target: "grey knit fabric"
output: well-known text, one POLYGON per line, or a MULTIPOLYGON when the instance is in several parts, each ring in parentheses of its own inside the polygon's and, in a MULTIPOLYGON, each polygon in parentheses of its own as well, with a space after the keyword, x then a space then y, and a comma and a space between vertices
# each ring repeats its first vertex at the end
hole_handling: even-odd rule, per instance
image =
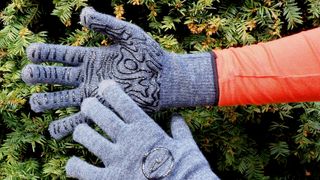
POLYGON ((85 99, 81 106, 81 112, 99 126, 110 138, 110 141, 98 133, 86 124, 82 124, 77 126, 73 134, 73 139, 80 143, 102 160, 106 167, 95 167, 76 157, 72 157, 67 163, 66 170, 68 176, 81 179, 99 180, 106 179, 118 180, 126 179, 139 180, 148 179, 197 180, 205 180, 218 179, 218 177, 212 172, 208 163, 200 151, 192 137, 191 133, 181 116, 173 116, 171 123, 171 130, 172 136, 167 135, 126 93, 112 80, 105 80, 100 85, 98 93, 112 106, 113 111, 102 104, 95 98, 89 98, 85 99))
MULTIPOLYGON (((50 109, 56 109, 74 106, 79 106, 84 98, 91 97, 98 97, 98 84, 103 80, 108 79, 112 79, 117 82, 132 99, 142 108, 147 112, 154 112, 161 108, 176 107, 181 107, 214 104, 217 100, 217 85, 214 83, 216 78, 214 74, 215 65, 213 57, 210 53, 187 54, 181 55, 167 52, 145 32, 137 26, 130 23, 119 20, 111 16, 96 12, 94 9, 88 7, 83 9, 80 17, 82 25, 94 30, 108 35, 114 42, 112 46, 96 48, 80 47, 35 43, 30 45, 27 49, 28 58, 34 63, 51 62, 59 62, 68 66, 48 66, 32 64, 26 66, 22 71, 21 76, 24 81, 29 84, 43 83, 54 84, 58 84, 75 87, 74 89, 57 92, 40 93, 36 93, 31 96, 30 101, 31 108, 36 112, 41 112, 50 109)), ((80 113, 54 122, 50 125, 49 129, 52 136, 57 139, 61 138, 73 131, 74 127, 78 124, 87 121, 80 113)))
POLYGON ((213 57, 210 53, 199 53, 197 54, 188 54, 184 55, 180 54, 170 54, 171 60, 163 62, 163 70, 161 74, 160 80, 161 84, 160 93, 160 105, 162 108, 177 107, 191 107, 203 105, 213 105, 216 103, 217 99, 216 85, 214 81, 217 77, 215 77, 215 73, 213 71, 214 66, 213 57))

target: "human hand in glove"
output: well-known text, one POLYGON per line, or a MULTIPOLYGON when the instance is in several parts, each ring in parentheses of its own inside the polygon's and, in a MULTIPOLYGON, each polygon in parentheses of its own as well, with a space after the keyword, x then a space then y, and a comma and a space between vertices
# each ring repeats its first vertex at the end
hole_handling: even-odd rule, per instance
MULTIPOLYGON (((102 80, 109 79, 116 81, 127 94, 142 108, 147 112, 154 112, 161 108, 204 105, 212 104, 216 103, 218 94, 216 93, 215 76, 215 65, 212 53, 186 54, 178 54, 170 53, 162 49, 159 44, 155 41, 139 27, 130 23, 115 18, 111 16, 96 12, 93 8, 88 7, 83 9, 80 16, 81 24, 93 30, 106 34, 114 41, 113 45, 106 47, 74 47, 68 46, 36 43, 30 45, 27 49, 28 58, 34 63, 51 62, 58 62, 68 65, 63 67, 59 66, 47 66, 31 64, 26 66, 22 71, 22 79, 29 84, 43 83, 52 84, 58 84, 75 87, 74 89, 57 92, 36 93, 31 96, 30 101, 31 108, 36 112, 41 112, 50 109, 56 109, 74 106, 79 106, 84 98, 93 97, 98 97, 98 85, 102 80)), ((50 133, 54 138, 58 139, 63 137, 71 132, 77 124, 87 122, 87 120, 80 112, 60 120, 54 121, 49 128, 50 133)))
POLYGON ((85 99, 81 106, 81 111, 85 117, 89 118, 101 128, 111 139, 108 140, 86 124, 77 125, 73 134, 73 139, 86 147, 90 151, 103 161, 105 167, 98 167, 91 165, 76 157, 72 157, 67 163, 66 168, 67 175, 71 177, 82 179, 137 179, 141 180, 146 179, 171 179, 178 180, 182 179, 195 180, 219 179, 211 170, 209 165, 197 146, 188 127, 182 117, 175 115, 171 121, 171 137, 166 133, 113 81, 109 80, 101 82, 97 93, 110 105, 113 111, 99 102, 97 98, 91 98, 85 99))

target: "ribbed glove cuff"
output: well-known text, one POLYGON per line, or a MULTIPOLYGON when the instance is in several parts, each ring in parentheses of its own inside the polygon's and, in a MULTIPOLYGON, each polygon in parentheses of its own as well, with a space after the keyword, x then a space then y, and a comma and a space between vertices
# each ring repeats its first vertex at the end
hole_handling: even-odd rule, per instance
POLYGON ((219 97, 218 88, 215 58, 214 54, 207 52, 208 53, 188 54, 183 55, 179 54, 169 54, 170 57, 169 60, 163 62, 163 70, 161 75, 160 96, 160 108, 181 107, 186 107, 208 105, 216 105, 219 97))

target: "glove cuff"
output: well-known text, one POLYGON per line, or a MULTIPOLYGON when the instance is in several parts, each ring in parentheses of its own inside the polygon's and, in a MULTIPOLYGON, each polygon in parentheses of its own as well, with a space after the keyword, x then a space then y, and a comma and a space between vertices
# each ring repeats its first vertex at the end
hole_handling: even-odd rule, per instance
POLYGON ((163 68, 160 80, 161 84, 160 87, 160 108, 181 107, 190 107, 208 105, 216 105, 218 101, 219 94, 218 90, 217 73, 215 59, 215 54, 207 52, 206 53, 188 54, 183 55, 179 54, 169 54, 169 58, 163 64, 163 68))

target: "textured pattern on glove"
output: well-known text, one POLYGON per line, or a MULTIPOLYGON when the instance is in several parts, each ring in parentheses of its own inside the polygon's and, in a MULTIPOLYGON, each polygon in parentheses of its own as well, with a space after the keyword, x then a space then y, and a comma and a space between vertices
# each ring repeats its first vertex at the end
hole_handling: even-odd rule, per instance
POLYGON ((85 99, 81 107, 81 112, 87 117, 91 119, 110 137, 111 142, 85 124, 77 126, 73 134, 74 140, 82 144, 103 161, 105 167, 101 168, 95 167, 76 157, 71 158, 66 165, 67 176, 82 179, 144 179, 170 179, 178 180, 182 179, 195 180, 200 180, 219 179, 211 170, 208 163, 200 151, 193 139, 190 131, 184 121, 180 116, 173 116, 171 123, 172 138, 168 135, 144 112, 130 99, 114 81, 109 80, 101 82, 99 90, 100 96, 106 100, 117 114, 117 115, 94 98, 85 99))
MULTIPOLYGON (((22 72, 22 78, 25 82, 32 83, 42 83, 59 84, 75 86, 79 86, 79 90, 83 93, 74 95, 80 98, 95 97, 97 94, 98 83, 105 79, 112 79, 119 83, 122 87, 140 106, 149 112, 154 111, 159 109, 159 98, 160 82, 159 82, 161 67, 161 62, 166 60, 165 53, 155 41, 140 28, 130 23, 118 20, 114 17, 99 13, 90 8, 85 8, 81 14, 81 23, 93 30, 107 34, 115 41, 115 45, 110 46, 106 48, 93 48, 71 47, 58 45, 34 44, 28 47, 27 52, 29 59, 36 63, 53 61, 76 66, 77 67, 48 67, 36 65, 27 65, 22 72)), ((79 105, 79 101, 74 102, 66 97, 67 95, 58 96, 46 94, 46 99, 43 94, 36 94, 30 99, 31 106, 34 111, 39 112, 49 109, 55 109, 69 106, 66 104, 70 101, 70 105, 79 105), (57 103, 57 99, 64 99, 65 104, 57 103)))
MULTIPOLYGON (((75 87, 75 89, 67 90, 59 92, 39 93, 33 94, 30 99, 30 104, 32 109, 37 112, 41 112, 50 109, 56 109, 80 105, 84 98, 91 97, 98 97, 97 89, 100 82, 106 79, 112 79, 117 82, 130 97, 141 107, 147 112, 153 112, 165 107, 191 106, 213 104, 216 92, 215 91, 214 77, 212 69, 212 61, 210 53, 201 53, 193 55, 178 55, 164 51, 160 47, 150 36, 137 26, 130 23, 119 20, 111 16, 99 13, 91 8, 84 8, 80 16, 81 22, 84 26, 94 30, 108 35, 115 42, 112 46, 98 48, 62 46, 64 45, 40 44, 38 43, 30 45, 27 49, 28 58, 34 63, 51 62, 60 62, 70 67, 48 66, 31 64, 26 66, 22 71, 21 75, 23 80, 30 84, 40 83, 57 84, 65 85, 75 87)), ((83 116, 77 115, 53 122, 50 126, 49 130, 53 138, 61 138, 71 132, 78 123, 85 122, 83 116)))

